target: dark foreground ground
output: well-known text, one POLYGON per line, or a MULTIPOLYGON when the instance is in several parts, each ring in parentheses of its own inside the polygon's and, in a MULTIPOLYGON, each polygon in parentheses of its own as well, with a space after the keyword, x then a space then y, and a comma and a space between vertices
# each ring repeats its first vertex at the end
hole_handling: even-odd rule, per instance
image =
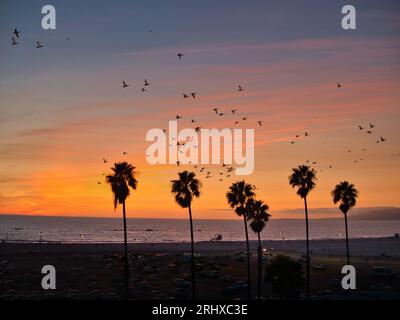
MULTIPOLYGON (((116 244, 112 245, 22 244, 0 243, 0 300, 21 299, 123 299, 123 274, 122 245, 116 244), (41 286, 42 275, 41 270, 44 265, 53 265, 57 272, 57 289, 53 291, 44 291, 41 286)), ((400 293, 400 241, 392 239, 370 239, 352 243, 356 256, 352 257, 352 263, 357 269, 357 289, 350 294, 343 291, 340 285, 342 267, 345 263, 344 256, 335 254, 334 248, 338 247, 342 248, 342 243, 335 240, 327 242, 319 241, 313 243, 312 266, 325 264, 327 269, 319 271, 312 269, 311 282, 312 299, 400 299, 400 293), (374 271, 374 267, 389 267, 392 271, 392 275, 382 276, 374 271), (362 251, 357 252, 357 245, 362 251), (386 252, 398 254, 391 255, 386 252)), ((129 247, 129 266, 131 271, 130 288, 130 298, 143 300, 162 299, 175 299, 182 300, 190 298, 190 262, 185 253, 189 252, 188 244, 136 244, 129 247)), ((246 266, 243 243, 199 243, 196 248, 200 255, 196 260, 198 291, 198 299, 246 299, 246 266)), ((284 243, 276 242, 266 243, 270 256, 284 252, 298 260, 302 254, 303 242, 288 241, 284 243)), ((252 268, 253 298, 256 294, 256 285, 257 265, 255 249, 253 243, 252 268)), ((263 281, 263 297, 267 299, 277 298, 271 292, 271 285, 263 281)), ((265 268, 268 259, 264 259, 263 263, 265 268)))

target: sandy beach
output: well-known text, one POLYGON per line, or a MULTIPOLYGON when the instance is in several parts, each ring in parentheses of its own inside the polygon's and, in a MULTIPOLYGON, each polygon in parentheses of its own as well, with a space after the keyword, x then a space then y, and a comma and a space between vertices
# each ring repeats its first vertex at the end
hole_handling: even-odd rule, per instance
MULTIPOLYGON (((0 243, 0 263, 1 299, 122 299, 123 272, 122 253, 123 244, 50 244, 0 243), (57 271, 57 291, 43 291, 40 285, 42 277, 40 272, 43 265, 54 265, 57 271)), ((344 240, 325 240, 311 241, 312 258, 312 267, 323 264, 327 267, 324 271, 313 269, 311 284, 313 299, 355 299, 398 298, 400 294, 400 240, 393 238, 379 239, 351 239, 350 246, 352 257, 352 263, 357 269, 357 291, 346 295, 340 287, 341 269, 344 263, 344 240), (374 273, 374 267, 391 267, 394 277, 378 278, 374 273)), ((190 243, 176 243, 142 244, 129 244, 129 267, 131 272, 130 295, 132 299, 188 299, 190 295, 190 264, 185 253, 189 252, 190 243)), ((199 255, 196 260, 199 294, 199 299, 244 299, 246 294, 245 285, 246 278, 244 252, 245 242, 198 242, 195 248, 199 255)), ((283 253, 299 260, 304 253, 304 241, 264 241, 263 246, 270 257, 283 253)), ((254 285, 256 280, 256 242, 251 242, 252 254, 251 259, 254 285)), ((265 283, 263 287, 263 297, 272 298, 269 284, 265 283)), ((265 267, 267 261, 266 257, 263 262, 265 267)))

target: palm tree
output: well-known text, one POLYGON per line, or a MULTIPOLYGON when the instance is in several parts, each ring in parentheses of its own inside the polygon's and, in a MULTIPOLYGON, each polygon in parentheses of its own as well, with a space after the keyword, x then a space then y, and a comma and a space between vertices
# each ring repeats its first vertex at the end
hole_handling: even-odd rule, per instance
POLYGON ((244 181, 240 181, 232 184, 229 188, 229 190, 226 195, 228 203, 230 207, 235 209, 235 213, 239 216, 243 218, 244 223, 246 240, 247 254, 247 291, 248 299, 251 300, 251 290, 250 267, 250 253, 248 232, 247 223, 247 218, 245 205, 249 199, 254 198, 255 194, 254 192, 255 186, 248 184, 244 181))
POLYGON ((340 203, 339 208, 344 215, 345 219, 346 240, 347 256, 347 265, 351 264, 350 263, 349 245, 348 240, 348 227, 347 214, 350 209, 356 205, 357 198, 359 193, 355 186, 346 181, 339 183, 331 193, 333 200, 334 204, 340 203))
POLYGON ((195 267, 194 244, 193 222, 192 218, 191 205, 194 197, 198 198, 200 195, 200 190, 202 185, 200 180, 196 179, 196 174, 192 172, 185 171, 178 173, 179 179, 171 181, 171 193, 175 195, 175 202, 183 208, 188 208, 189 214, 190 225, 191 241, 191 265, 192 287, 192 299, 194 300, 196 297, 196 288, 195 267))
POLYGON ((310 264, 309 241, 309 235, 308 216, 307 197, 309 193, 316 185, 316 171, 308 166, 302 165, 297 168, 293 168, 292 173, 289 177, 289 183, 293 188, 298 187, 297 193, 300 197, 304 199, 305 214, 306 226, 306 254, 307 258, 306 265, 306 293, 308 298, 310 295, 310 264))
POLYGON ((266 273, 265 280, 272 284, 272 292, 278 295, 280 299, 293 299, 298 298, 301 292, 304 287, 303 266, 301 262, 293 259, 288 256, 278 255, 273 258, 269 263, 266 269, 266 273))
POLYGON ((125 277, 125 282, 126 296, 128 299, 129 291, 129 273, 128 260, 127 237, 126 210, 126 200, 130 193, 130 187, 132 190, 136 190, 138 182, 135 176, 136 176, 135 168, 133 165, 126 162, 122 162, 118 163, 115 163, 111 170, 114 172, 111 174, 106 176, 106 183, 110 184, 113 193, 114 205, 115 210, 117 208, 118 204, 122 204, 123 208, 123 215, 124 237, 124 255, 125 277))
POLYGON ((247 209, 246 209, 248 217, 246 218, 250 221, 250 226, 253 232, 257 233, 258 239, 258 279, 257 296, 259 300, 261 297, 261 289, 262 267, 262 253, 261 238, 260 234, 266 225, 269 219, 270 215, 268 212, 269 206, 261 201, 257 201, 251 198, 246 205, 247 209))

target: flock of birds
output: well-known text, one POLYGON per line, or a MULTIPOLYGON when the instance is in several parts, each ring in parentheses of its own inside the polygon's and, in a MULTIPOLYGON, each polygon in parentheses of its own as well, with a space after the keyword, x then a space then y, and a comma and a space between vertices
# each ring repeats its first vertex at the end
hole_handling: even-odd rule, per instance
MULTIPOLYGON (((18 40, 20 40, 21 33, 16 27, 12 33, 11 40, 11 45, 13 45, 14 46, 19 44, 18 40)), ((36 41, 36 48, 38 49, 43 48, 42 42, 36 41)))
MULTIPOLYGON (((367 129, 361 125, 358 125, 358 129, 361 131, 367 131, 365 132, 369 135, 373 135, 373 130, 375 127, 375 125, 371 123, 370 123, 367 129)), ((386 139, 381 136, 379 136, 376 141, 377 145, 378 144, 386 142, 386 139)))
MULTIPOLYGON (((210 179, 217 176, 219 181, 221 182, 234 176, 232 173, 236 167, 228 165, 224 163, 220 168, 212 169, 210 167, 195 165, 189 162, 189 165, 193 165, 193 170, 203 174, 205 179, 210 179)), ((236 116, 239 110, 236 108, 232 108, 222 112, 220 108, 216 107, 210 110, 218 117, 224 117, 230 114, 236 116)), ((178 148, 178 152, 182 154, 188 151, 190 147, 186 148, 189 141, 176 141, 176 145, 178 148)), ((298 140, 308 138, 312 135, 307 131, 295 135, 295 140, 291 140, 290 143, 292 145, 296 144, 298 140)), ((366 127, 359 125, 358 128, 361 131, 365 130, 368 135, 372 135, 375 128, 374 124, 370 123, 367 131, 366 127)), ((243 115, 233 121, 235 126, 248 121, 249 117, 247 115, 243 115)), ((182 93, 183 99, 188 99, 190 98, 194 100, 198 97, 199 93, 197 92, 193 92, 191 93, 182 93)), ((142 92, 145 92, 147 87, 152 84, 145 79, 144 79, 144 83, 141 89, 142 92)), ((306 164, 314 166, 318 165, 318 161, 306 160, 306 164)), ((386 142, 386 139, 380 136, 376 142, 377 144, 386 142)), ((122 88, 126 89, 130 86, 124 79, 122 82, 122 88)), ((244 87, 238 84, 237 89, 238 93, 245 91, 244 87)), ((197 119, 190 118, 190 123, 193 125, 198 123, 197 119)), ((177 56, 179 60, 183 60, 184 54, 178 52, 177 56)), ((175 118, 176 121, 184 119, 183 116, 178 114, 175 118)), ((259 127, 263 126, 263 120, 257 120, 256 122, 259 127)), ((344 87, 341 83, 337 82, 337 88, 340 89, 344 87)), ((196 132, 200 132, 201 128, 199 125, 194 128, 196 132)), ((359 163, 365 159, 361 158, 352 162, 359 163)), ((182 164, 179 160, 175 163, 179 168, 182 164)), ((329 164, 328 169, 333 169, 333 165, 329 164)), ((102 161, 106 164, 108 162, 104 157, 102 161)), ((198 148, 198 145, 190 145, 194 148, 198 148)), ((365 147, 362 152, 368 152, 365 147)), ((170 143, 169 148, 175 147, 170 143)), ((348 153, 351 154, 353 150, 349 150, 348 153)), ((320 168, 319 172, 323 172, 324 170, 320 168)), ((164 133, 166 133, 167 129, 163 129, 164 133)), ((122 155, 128 155, 125 151, 122 155)))
MULTIPOLYGON (((216 172, 209 168, 203 166, 193 165, 193 170, 197 171, 200 173, 204 174, 206 179, 210 179, 216 175, 219 177, 219 181, 233 177, 232 172, 236 169, 232 166, 223 164, 216 172)), ((215 107, 210 110, 218 117, 225 117, 230 114, 236 116, 239 110, 236 108, 232 108, 229 110, 221 111, 221 108, 215 107)), ((358 125, 358 130, 364 132, 368 135, 373 136, 374 134, 375 125, 371 123, 367 125, 358 125)), ((14 46, 18 45, 21 38, 21 31, 15 28, 11 36, 11 45, 14 46)), ((301 139, 304 139, 310 137, 310 132, 305 132, 300 134, 295 135, 295 139, 290 141, 291 146, 295 144, 301 139)), ((179 152, 183 154, 188 151, 189 148, 185 149, 189 141, 177 141, 176 144, 179 152)), ((233 124, 236 126, 242 123, 248 122, 249 118, 247 115, 243 115, 234 119, 233 124)), ((190 93, 182 93, 183 99, 191 99, 196 100, 199 94, 198 92, 192 92, 190 93)), ((144 93, 152 85, 148 80, 144 79, 143 84, 140 88, 140 91, 144 93)), ((387 139, 379 135, 376 139, 376 144, 381 144, 387 141, 387 139)), ((122 88, 126 89, 130 87, 130 85, 126 80, 122 80, 122 88)), ((236 90, 240 93, 246 90, 242 85, 238 85, 236 90)), ((306 163, 314 166, 319 163, 316 161, 307 160, 306 163)), ((36 41, 36 48, 39 49, 44 47, 40 41, 36 41)), ((256 121, 257 126, 262 127, 264 122, 261 119, 256 121)), ((178 53, 177 57, 180 61, 186 56, 182 53, 178 53)), ((177 114, 174 120, 183 120, 184 116, 177 114)), ((190 122, 192 125, 197 124, 198 120, 191 118, 190 122)), ((337 82, 337 88, 340 89, 344 87, 341 83, 337 82)), ((199 125, 194 128, 196 132, 200 132, 201 128, 199 125)), ((352 162, 358 163, 364 160, 362 157, 352 162)), ((103 163, 106 164, 110 161, 103 157, 103 163)), ((179 161, 175 164, 179 167, 183 164, 179 161)), ((348 154, 352 154, 353 150, 348 150, 348 154)), ((128 152, 123 152, 123 156, 127 156, 128 152)), ((362 152, 368 152, 365 147, 362 152)), ((332 164, 328 168, 332 170, 333 166, 332 164)), ((197 144, 191 147, 198 148, 197 144)), ((169 147, 174 147, 171 143, 169 147)), ((103 184, 99 180, 98 184, 103 184)), ((162 130, 166 133, 167 130, 162 130)))

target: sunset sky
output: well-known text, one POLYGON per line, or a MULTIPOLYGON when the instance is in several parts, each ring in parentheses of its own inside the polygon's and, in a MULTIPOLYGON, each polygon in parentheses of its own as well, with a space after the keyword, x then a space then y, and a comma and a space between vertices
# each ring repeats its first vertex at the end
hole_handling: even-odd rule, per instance
POLYGON ((209 166, 214 178, 207 180, 199 173, 203 185, 202 196, 193 204, 194 218, 235 218, 226 203, 225 193, 232 182, 243 178, 258 187, 257 196, 270 205, 272 217, 286 217, 282 210, 301 208, 303 204, 287 181, 292 168, 309 160, 317 162, 318 185, 309 198, 311 208, 333 208, 330 192, 336 183, 346 179, 355 184, 360 192, 358 207, 400 206, 400 1, 350 1, 357 8, 357 31, 346 31, 341 28, 341 8, 349 1, 242 1, 230 0, 210 1, 51 1, 57 11, 57 30, 46 31, 41 28, 41 8, 48 2, 1 0, 0 9, 0 214, 72 215, 77 216, 115 216, 110 189, 104 182, 103 173, 109 173, 113 162, 126 160, 137 166, 139 185, 127 202, 128 217, 187 218, 187 212, 176 205, 170 192, 170 182, 180 170, 193 168, 173 165, 151 166, 146 163, 146 132, 152 128, 166 128, 178 113, 184 117, 179 123, 179 129, 194 127, 189 121, 194 117, 202 128, 255 128, 255 172, 250 176, 219 180, 220 166, 209 166), (11 46, 11 34, 15 27, 22 32, 17 46, 11 46), (181 98, 184 93, 199 92, 197 100, 181 98), (220 118, 211 110, 216 107, 229 114, 220 118), (140 92, 145 78, 151 83, 146 93, 140 92), (234 126, 244 115, 249 117, 247 123, 234 126), (370 123, 375 125, 372 136, 366 133, 370 123), (233 107, 239 109, 237 116, 228 113, 233 107), (36 50, 35 41, 40 41, 45 47, 36 50), (376 144, 379 137, 387 138, 387 142, 376 144), (125 89, 121 86, 123 79, 131 86, 125 89), (185 54, 180 62, 176 56, 179 52, 185 54), (242 85, 246 90, 238 93, 237 86, 242 85), (257 125, 258 120, 263 120, 263 128, 257 125), (303 138, 304 132, 309 132, 311 137, 303 138), (110 161, 105 165, 102 157, 110 161), (338 81, 344 88, 337 88, 338 81), (365 127, 361 132, 358 125, 365 127))

